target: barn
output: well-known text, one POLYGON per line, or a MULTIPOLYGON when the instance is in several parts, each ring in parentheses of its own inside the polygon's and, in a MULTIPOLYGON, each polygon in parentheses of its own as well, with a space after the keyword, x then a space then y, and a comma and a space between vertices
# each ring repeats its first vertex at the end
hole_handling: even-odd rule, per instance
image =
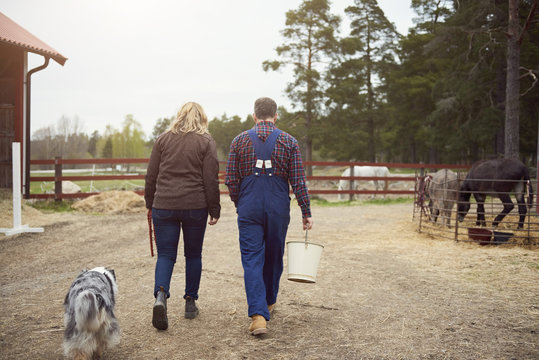
POLYGON ((46 68, 51 58, 63 67, 67 59, 57 51, 34 35, 19 25, 0 11, 0 188, 12 188, 12 142, 21 142, 21 156, 22 186, 24 196, 29 194, 30 158, 30 147, 31 125, 30 117, 31 111, 31 78, 33 74, 46 68), (44 60, 42 65, 32 69, 28 69, 28 52, 43 56, 44 60))

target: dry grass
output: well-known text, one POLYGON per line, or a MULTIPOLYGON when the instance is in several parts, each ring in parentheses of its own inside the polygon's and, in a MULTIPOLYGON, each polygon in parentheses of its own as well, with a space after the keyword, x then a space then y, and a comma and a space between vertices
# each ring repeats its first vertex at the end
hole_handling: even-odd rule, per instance
POLYGON ((123 191, 116 190, 112 191, 106 191, 75 202, 72 206, 76 210, 89 213, 113 214, 128 213, 137 213, 145 210, 145 202, 143 197, 131 191, 123 191))
MULTIPOLYGON (((450 221, 451 227, 442 225, 441 215, 435 224, 424 212, 421 220, 419 208, 415 209, 414 217, 422 233, 428 234, 434 238, 467 242, 477 242, 468 235, 468 229, 483 228, 487 230, 502 232, 507 234, 511 234, 507 242, 501 240, 496 242, 493 238, 490 244, 494 245, 511 246, 520 246, 534 248, 539 247, 539 217, 533 209, 527 215, 522 229, 518 229, 519 215, 515 210, 505 217, 495 229, 492 225, 493 220, 502 209, 501 204, 497 204, 497 206, 485 206, 485 217, 487 226, 483 227, 476 225, 476 220, 475 205, 462 222, 457 223, 456 218, 456 207, 453 208, 450 221), (457 225, 457 230, 454 229, 457 225)), ((483 240, 483 245, 487 244, 483 240)))
MULTIPOLYGON (((37 358, 44 359, 61 359, 63 299, 71 282, 82 268, 105 264, 116 269, 120 291, 117 312, 122 330, 122 343, 117 347, 106 351, 104 359, 250 359, 254 358, 283 359, 538 359, 539 306, 538 299, 539 251, 515 246, 484 247, 474 244, 434 238, 417 232, 417 223, 412 221, 412 204, 376 206, 321 207, 313 208, 315 226, 309 236, 310 240, 325 245, 316 284, 303 284, 286 281, 286 262, 277 306, 266 337, 257 340, 246 332, 249 323, 237 237, 236 215, 229 199, 223 198, 222 217, 216 226, 208 228, 203 252, 203 274, 199 298, 200 316, 193 321, 182 318, 184 271, 184 261, 180 253, 173 277, 169 306, 170 328, 162 333, 151 327, 154 258, 149 257, 148 232, 145 212, 96 216, 83 213, 41 215, 31 222, 31 226, 45 226, 45 233, 1 237, 0 291, 3 306, 0 312, 1 359, 37 358)), ((293 205, 288 240, 301 240, 303 236, 298 208, 293 205)))

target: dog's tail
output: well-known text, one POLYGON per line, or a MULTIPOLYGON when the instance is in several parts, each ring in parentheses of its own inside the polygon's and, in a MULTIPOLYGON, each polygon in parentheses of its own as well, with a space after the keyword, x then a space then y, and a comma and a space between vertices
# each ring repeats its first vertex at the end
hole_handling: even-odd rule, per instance
POLYGON ((100 317, 100 301, 93 292, 89 291, 83 291, 76 297, 78 297, 75 308, 75 314, 76 326, 79 331, 88 331, 95 332, 99 329, 101 325, 100 317))

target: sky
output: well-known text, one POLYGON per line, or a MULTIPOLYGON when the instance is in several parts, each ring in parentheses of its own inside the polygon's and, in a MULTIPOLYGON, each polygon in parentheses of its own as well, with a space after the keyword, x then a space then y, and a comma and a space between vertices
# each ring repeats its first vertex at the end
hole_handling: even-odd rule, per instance
MULTIPOLYGON (((149 137, 158 118, 173 116, 185 102, 194 101, 201 104, 209 118, 238 115, 243 119, 253 112, 254 101, 261 96, 273 97, 278 104, 293 109, 284 92, 292 73, 290 69, 265 72, 262 68, 263 61, 277 59, 275 48, 284 42, 281 32, 285 26, 285 15, 288 10, 296 9, 302 1, 298 0, 69 0, 0 0, 0 11, 69 59, 63 67, 51 59, 47 68, 32 75, 31 133, 41 128, 55 127, 62 116, 72 119, 78 118, 84 132, 89 134, 96 130, 103 134, 108 124, 119 131, 127 114, 131 114, 142 126, 143 131, 149 137)), ((406 34, 414 16, 409 0, 378 0, 379 6, 401 34, 406 34)), ((353 4, 353 0, 332 0, 332 13, 340 16, 346 24, 344 9, 353 4)), ((41 55, 29 54, 28 69, 43 65, 44 59, 41 55)), ((342 25, 341 35, 347 35, 346 25, 342 25)))

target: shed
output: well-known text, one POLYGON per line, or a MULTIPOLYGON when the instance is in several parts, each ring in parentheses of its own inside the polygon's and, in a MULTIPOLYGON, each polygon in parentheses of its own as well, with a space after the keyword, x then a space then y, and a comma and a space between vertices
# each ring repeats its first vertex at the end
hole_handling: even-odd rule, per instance
POLYGON ((8 17, 0 11, 0 188, 12 188, 12 142, 21 142, 22 180, 23 192, 26 197, 29 193, 30 161, 30 112, 31 78, 32 74, 47 67, 51 58, 63 67, 67 59, 57 51, 8 17), (44 64, 28 71, 28 53, 34 53, 44 57, 44 64))

